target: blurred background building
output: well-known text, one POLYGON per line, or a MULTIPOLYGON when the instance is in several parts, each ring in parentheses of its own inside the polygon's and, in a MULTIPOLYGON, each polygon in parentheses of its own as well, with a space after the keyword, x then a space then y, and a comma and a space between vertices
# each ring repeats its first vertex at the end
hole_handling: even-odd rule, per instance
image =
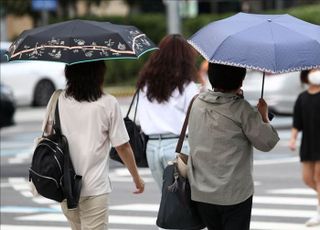
POLYGON ((167 12, 169 18, 171 13, 171 18, 166 26, 170 27, 169 23, 177 23, 175 31, 180 29, 179 19, 189 17, 195 17, 201 14, 219 14, 231 12, 259 12, 269 10, 283 10, 292 7, 311 4, 317 4, 320 10, 320 0, 1 0, 1 6, 0 10, 1 20, 1 40, 12 40, 25 29, 44 24, 48 24, 51 18, 63 20, 77 17, 108 16, 114 16, 127 17, 133 15, 140 14, 157 13, 164 14, 167 12))
MULTIPOLYGON (((134 25, 146 33, 151 40, 158 44, 163 37, 169 33, 179 33, 188 38, 203 26, 211 22, 228 17, 238 12, 262 13, 267 14, 280 14, 287 13, 306 21, 315 24, 320 25, 320 0, 0 0, 1 32, 1 41, 12 41, 24 30, 43 25, 55 23, 77 18, 90 20, 107 21, 117 24, 121 24, 134 25)), ((138 60, 123 60, 119 69, 117 61, 107 61, 108 73, 105 79, 105 85, 112 86, 134 86, 139 72, 141 68, 147 59, 149 54, 146 54, 138 60)), ((199 67, 202 61, 200 56, 197 64, 199 67)))

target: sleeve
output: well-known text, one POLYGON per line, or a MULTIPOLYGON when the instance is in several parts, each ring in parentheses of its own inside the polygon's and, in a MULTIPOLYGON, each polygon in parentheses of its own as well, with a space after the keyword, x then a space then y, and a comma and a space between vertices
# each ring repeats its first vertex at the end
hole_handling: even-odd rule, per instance
POLYGON ((301 96, 299 96, 296 101, 294 106, 293 117, 293 127, 300 131, 301 130, 303 129, 302 111, 301 106, 301 96))
POLYGON ((248 104, 244 107, 243 114, 241 117, 242 128, 244 133, 254 147, 259 150, 265 152, 270 151, 277 143, 280 139, 276 130, 268 123, 263 122, 262 118, 259 112, 257 111, 248 104))
POLYGON ((120 107, 117 101, 115 100, 113 104, 113 106, 110 119, 109 130, 109 136, 111 143, 112 146, 115 147, 119 146, 129 141, 129 137, 124 123, 123 117, 121 112, 120 107))
POLYGON ((185 89, 186 92, 185 93, 186 97, 184 98, 186 98, 184 108, 184 112, 186 113, 188 109, 190 103, 192 99, 195 95, 199 93, 199 90, 197 86, 194 82, 190 82, 185 89))

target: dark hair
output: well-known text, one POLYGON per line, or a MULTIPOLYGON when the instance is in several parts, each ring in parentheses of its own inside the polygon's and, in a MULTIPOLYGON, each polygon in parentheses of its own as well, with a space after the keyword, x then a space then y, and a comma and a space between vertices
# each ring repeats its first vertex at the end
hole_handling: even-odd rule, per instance
POLYGON ((208 72, 208 74, 209 80, 212 86, 212 88, 216 88, 228 91, 237 89, 241 86, 246 74, 246 69, 244 68, 225 65, 213 63, 209 63, 208 72))
POLYGON ((301 71, 300 75, 300 79, 301 83, 309 84, 307 83, 309 83, 308 79, 308 75, 310 71, 311 70, 305 70, 301 71))
POLYGON ((66 95, 72 97, 78 101, 87 101, 89 102, 98 100, 103 94, 103 90, 102 87, 106 70, 106 66, 104 61, 92 61, 94 62, 79 63, 81 64, 66 65, 65 70, 65 74, 67 82, 66 95))
POLYGON ((196 79, 198 73, 195 65, 196 57, 196 52, 181 35, 175 34, 171 34, 162 39, 159 45, 159 50, 154 51, 140 72, 137 84, 137 89, 142 89, 147 85, 147 97, 149 101, 157 100, 159 103, 167 101, 173 92, 177 87, 181 95, 183 93, 184 85, 196 79))

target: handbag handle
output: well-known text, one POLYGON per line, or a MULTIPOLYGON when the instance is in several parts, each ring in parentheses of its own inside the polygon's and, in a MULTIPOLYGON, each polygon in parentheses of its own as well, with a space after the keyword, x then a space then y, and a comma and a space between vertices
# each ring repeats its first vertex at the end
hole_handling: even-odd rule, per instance
POLYGON ((189 117, 192 105, 194 101, 198 96, 198 94, 196 94, 192 99, 189 104, 185 119, 181 130, 178 142, 176 148, 176 153, 180 153, 182 148, 183 142, 185 138, 187 128, 188 124, 189 117))
POLYGON ((129 108, 127 112, 126 117, 128 117, 130 113, 132 106, 134 102, 135 98, 137 98, 137 101, 135 105, 134 117, 133 121, 135 122, 136 119, 137 109, 138 104, 139 100, 139 90, 138 88, 133 96, 132 100, 129 106, 129 108))

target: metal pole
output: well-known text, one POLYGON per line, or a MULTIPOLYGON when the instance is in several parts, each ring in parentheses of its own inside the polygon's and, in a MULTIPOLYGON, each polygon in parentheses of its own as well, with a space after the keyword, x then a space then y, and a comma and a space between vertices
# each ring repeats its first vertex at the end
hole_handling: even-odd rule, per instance
POLYGON ((181 21, 179 13, 179 1, 177 0, 166 0, 165 2, 167 10, 167 33, 170 34, 176 34, 174 33, 180 34, 181 32, 181 21))
POLYGON ((47 25, 48 25, 49 17, 49 12, 46 10, 42 10, 41 13, 41 24, 42 26, 47 25))
POLYGON ((7 35, 7 31, 6 18, 6 14, 4 9, 2 7, 0 10, 0 18, 1 20, 0 25, 1 23, 0 28, 1 28, 0 39, 2 41, 6 41, 8 40, 7 35))
POLYGON ((262 86, 261 95, 262 100, 263 99, 264 89, 265 76, 265 72, 263 72, 262 86))

